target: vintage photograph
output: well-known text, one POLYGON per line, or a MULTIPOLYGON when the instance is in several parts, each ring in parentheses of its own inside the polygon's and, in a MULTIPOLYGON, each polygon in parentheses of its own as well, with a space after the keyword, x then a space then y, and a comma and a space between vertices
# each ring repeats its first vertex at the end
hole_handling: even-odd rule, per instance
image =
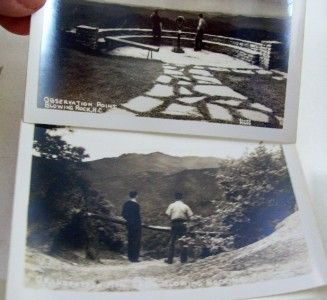
POLYGON ((35 126, 32 167, 28 208, 28 220, 26 241, 25 284, 27 288, 69 291, 100 292, 132 292, 227 287, 293 278, 311 274, 312 268, 288 169, 281 146, 273 145, 196 140, 178 137, 89 130, 35 126))
POLYGON ((109 122, 113 116, 150 118, 155 119, 193 121, 195 125, 200 123, 225 124, 283 129, 284 120, 292 19, 292 1, 250 0, 245 2, 241 0, 196 1, 100 0, 62 0, 50 2, 46 11, 43 32, 38 93, 38 108, 78 112, 105 114, 109 122))

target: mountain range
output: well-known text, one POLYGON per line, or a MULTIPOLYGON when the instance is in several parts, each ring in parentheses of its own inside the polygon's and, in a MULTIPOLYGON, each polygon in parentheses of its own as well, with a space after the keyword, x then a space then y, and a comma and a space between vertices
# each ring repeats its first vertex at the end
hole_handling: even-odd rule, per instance
POLYGON ((167 207, 174 198, 174 193, 178 191, 183 193, 184 199, 193 209, 195 214, 210 215, 213 209, 210 200, 220 194, 220 190, 216 182, 215 177, 222 162, 222 159, 207 157, 179 157, 171 156, 158 152, 149 154, 125 154, 116 158, 107 158, 95 161, 87 162, 87 167, 83 171, 84 175, 90 182, 92 187, 96 188, 109 201, 116 207, 116 214, 120 214, 120 209, 122 205, 127 198, 129 191, 136 190, 139 192, 139 201, 145 219, 153 223, 158 224, 167 223, 167 218, 164 213, 167 207))
MULTIPOLYGON (((104 28, 152 28, 150 17, 154 9, 150 7, 140 7, 117 4, 70 0, 71 1, 62 1, 60 9, 60 22, 59 27, 69 29, 78 25, 86 25, 104 28)), ((290 27, 290 18, 262 17, 257 17, 234 14, 234 15, 210 11, 204 14, 207 24, 206 33, 242 38, 255 41, 260 41, 264 39, 276 39, 280 41, 287 40, 290 27)), ((164 29, 171 30, 176 30, 176 17, 182 15, 186 20, 185 25, 188 31, 196 31, 198 19, 198 11, 183 10, 181 9, 174 10, 162 8, 160 12, 164 29)))

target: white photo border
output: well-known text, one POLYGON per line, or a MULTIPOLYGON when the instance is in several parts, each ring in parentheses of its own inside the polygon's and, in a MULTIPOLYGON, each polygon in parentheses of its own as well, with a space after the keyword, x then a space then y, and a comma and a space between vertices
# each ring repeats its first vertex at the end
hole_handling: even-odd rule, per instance
POLYGON ((170 290, 164 290, 141 292, 85 292, 57 291, 26 288, 24 283, 25 271, 25 257, 27 226, 27 220, 32 162, 32 150, 34 135, 34 125, 22 123, 19 146, 19 152, 17 168, 15 194, 11 239, 9 267, 6 300, 22 300, 29 299, 42 300, 46 299, 75 300, 87 300, 91 298, 95 300, 106 300, 110 294, 111 300, 123 300, 127 297, 132 300, 154 299, 158 297, 162 300, 180 299, 184 297, 190 300, 196 300, 204 296, 207 300, 226 299, 240 299, 281 294, 319 287, 327 283, 327 262, 323 247, 316 225, 304 179, 294 145, 287 145, 283 147, 286 160, 300 214, 304 234, 309 252, 312 269, 311 274, 292 278, 268 281, 258 283, 238 285, 227 287, 216 287, 196 289, 170 290))
POLYGON ((40 108, 37 107, 38 97, 39 75, 41 52, 42 35, 46 17, 50 14, 51 2, 49 0, 42 9, 33 15, 32 19, 26 91, 24 115, 24 121, 28 123, 85 127, 140 132, 151 132, 186 135, 229 138, 249 140, 259 140, 282 143, 294 143, 296 139, 299 100, 300 92, 301 73, 305 17, 306 0, 294 0, 293 4, 292 23, 288 73, 285 103, 284 123, 282 129, 238 125, 224 124, 184 120, 177 120, 143 117, 117 115, 117 116, 110 115, 110 118, 106 113, 98 114, 92 113, 63 111, 40 108))

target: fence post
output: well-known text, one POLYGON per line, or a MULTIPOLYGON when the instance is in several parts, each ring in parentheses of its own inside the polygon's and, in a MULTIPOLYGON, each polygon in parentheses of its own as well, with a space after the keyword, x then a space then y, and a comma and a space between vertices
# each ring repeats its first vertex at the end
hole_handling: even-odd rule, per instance
POLYGON ((76 27, 76 43, 80 46, 87 49, 92 50, 97 50, 98 34, 99 30, 98 28, 82 25, 76 27))
POLYGON ((260 62, 260 66, 264 68, 265 69, 269 69, 273 67, 278 62, 280 55, 282 43, 277 41, 262 41, 261 44, 260 62))

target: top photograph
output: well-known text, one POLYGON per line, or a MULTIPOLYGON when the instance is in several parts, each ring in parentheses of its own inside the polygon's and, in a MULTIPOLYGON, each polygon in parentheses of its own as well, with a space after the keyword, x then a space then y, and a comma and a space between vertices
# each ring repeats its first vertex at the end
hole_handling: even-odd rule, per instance
POLYGON ((139 131, 197 135, 204 136, 290 142, 295 141, 300 80, 303 36, 304 10, 304 1, 276 0, 193 0, 181 1, 119 0, 50 0, 42 10, 33 17, 24 119, 27 122, 139 131))

